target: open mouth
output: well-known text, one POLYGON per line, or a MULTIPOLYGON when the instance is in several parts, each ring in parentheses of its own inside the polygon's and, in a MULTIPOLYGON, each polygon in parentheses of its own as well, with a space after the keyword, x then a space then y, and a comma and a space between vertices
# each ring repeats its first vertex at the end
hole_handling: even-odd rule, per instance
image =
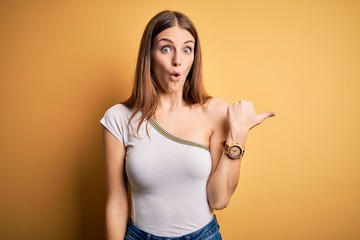
POLYGON ((172 79, 177 81, 178 80, 180 79, 181 75, 181 74, 177 72, 173 72, 172 74, 171 72, 171 77, 172 79))

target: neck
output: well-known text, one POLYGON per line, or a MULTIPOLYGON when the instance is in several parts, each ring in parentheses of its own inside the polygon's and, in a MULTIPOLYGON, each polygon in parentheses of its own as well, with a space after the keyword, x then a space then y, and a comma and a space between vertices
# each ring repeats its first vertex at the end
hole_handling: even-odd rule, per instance
POLYGON ((182 93, 176 93, 174 94, 162 94, 159 96, 159 100, 158 109, 165 112, 170 112, 181 107, 184 107, 186 104, 183 99, 182 97, 182 93))

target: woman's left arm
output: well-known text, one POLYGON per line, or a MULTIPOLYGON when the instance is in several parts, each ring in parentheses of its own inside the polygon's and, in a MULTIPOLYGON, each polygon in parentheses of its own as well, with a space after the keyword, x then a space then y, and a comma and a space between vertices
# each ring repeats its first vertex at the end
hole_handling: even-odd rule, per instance
POLYGON ((266 119, 276 115, 272 112, 265 112, 260 114, 256 114, 252 102, 243 100, 237 103, 229 105, 224 101, 219 99, 214 99, 209 105, 209 113, 214 123, 213 131, 210 141, 210 145, 212 161, 212 171, 207 184, 207 194, 210 207, 217 210, 225 208, 228 205, 229 201, 237 186, 240 174, 241 158, 235 160, 230 158, 224 151, 224 149, 221 143, 225 140, 228 145, 231 145, 236 143, 245 148, 246 137, 251 129, 262 122, 266 119))

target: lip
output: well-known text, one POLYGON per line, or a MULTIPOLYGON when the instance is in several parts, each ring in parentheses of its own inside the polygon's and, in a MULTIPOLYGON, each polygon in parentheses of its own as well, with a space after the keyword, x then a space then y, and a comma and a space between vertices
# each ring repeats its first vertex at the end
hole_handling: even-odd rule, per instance
POLYGON ((180 72, 172 72, 170 75, 171 79, 175 81, 180 79, 181 75, 180 72))

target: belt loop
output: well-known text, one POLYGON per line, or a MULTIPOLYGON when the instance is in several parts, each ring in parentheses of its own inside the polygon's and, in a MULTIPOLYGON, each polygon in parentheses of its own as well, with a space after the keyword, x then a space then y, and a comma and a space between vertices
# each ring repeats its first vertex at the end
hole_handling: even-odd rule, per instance
POLYGON ((217 220, 216 215, 214 215, 214 219, 216 224, 219 229, 220 229, 220 225, 219 225, 217 220))
POLYGON ((151 234, 149 233, 147 233, 147 237, 146 240, 150 240, 151 238, 151 234))

